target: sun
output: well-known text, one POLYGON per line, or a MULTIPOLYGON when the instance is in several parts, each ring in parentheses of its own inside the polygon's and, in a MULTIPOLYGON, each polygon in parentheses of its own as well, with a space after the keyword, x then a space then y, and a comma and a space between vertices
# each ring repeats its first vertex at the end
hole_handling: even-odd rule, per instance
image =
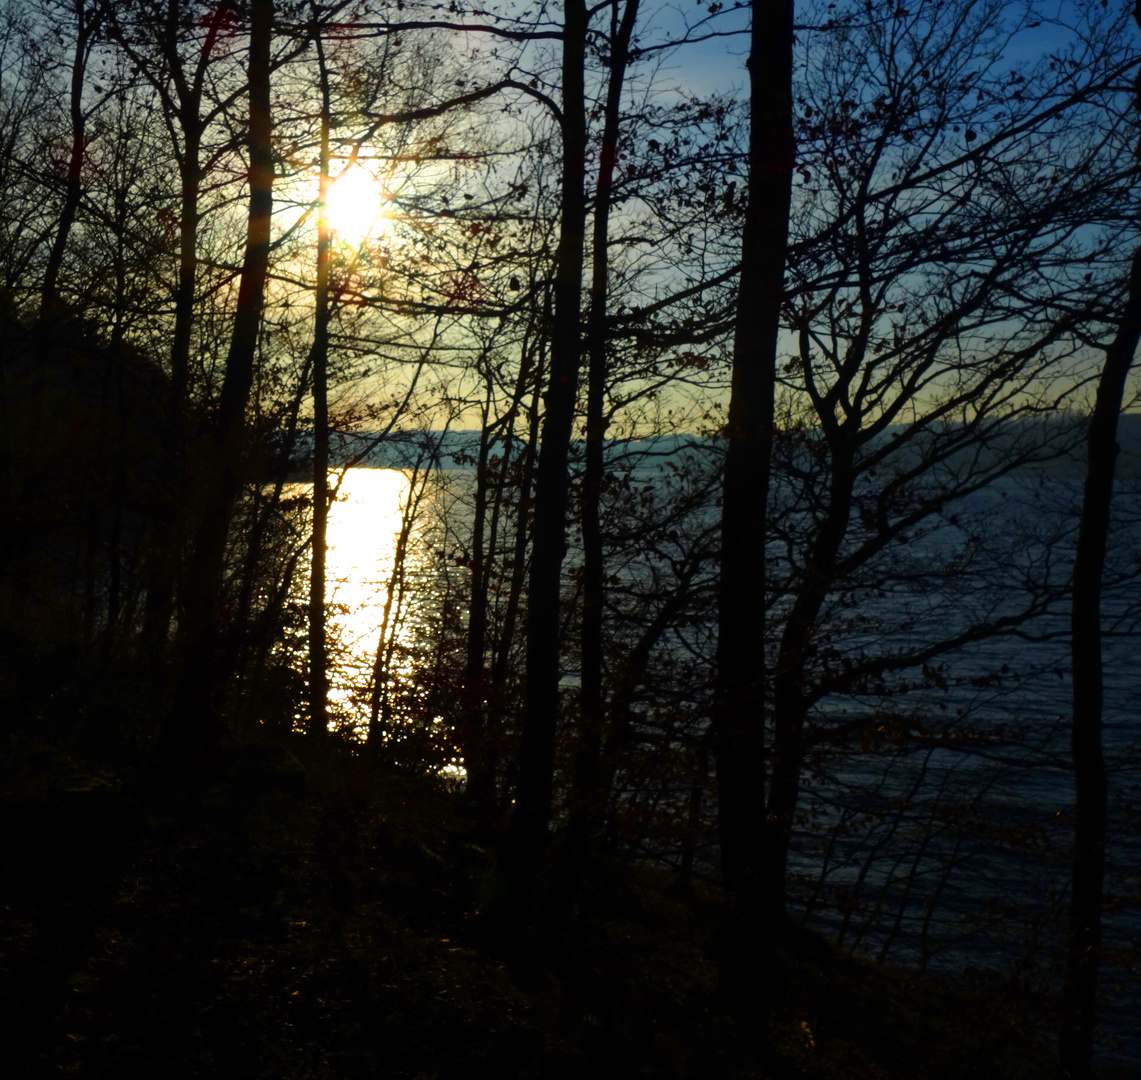
POLYGON ((332 186, 329 197, 328 215, 331 228, 342 241, 353 244, 358 244, 379 234, 386 216, 381 208, 384 195, 382 187, 371 173, 362 167, 353 165, 341 174, 332 186))

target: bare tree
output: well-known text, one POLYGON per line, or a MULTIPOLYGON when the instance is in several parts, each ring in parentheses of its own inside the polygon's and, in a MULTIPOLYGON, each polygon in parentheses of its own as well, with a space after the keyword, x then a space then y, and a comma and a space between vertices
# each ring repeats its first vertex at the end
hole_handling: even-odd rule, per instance
MULTIPOLYGON (((1106 349, 1086 444, 1086 474, 1072 585, 1071 630, 1073 694, 1072 751, 1075 786, 1074 826, 1067 952, 1062 998, 1064 1020, 1059 1042, 1059 1065, 1063 1077, 1084 1078, 1091 1076, 1093 1042, 1097 1016, 1097 988, 1101 943, 1101 920, 1107 833, 1108 780, 1101 735, 1103 702, 1101 601, 1117 452, 1117 428, 1127 377, 1141 339, 1141 251, 1138 247, 1133 256, 1126 300, 1114 338, 1106 349)), ((1141 28, 1141 3, 1134 8, 1134 19, 1141 28)), ((1141 96, 1137 96, 1133 107, 1141 107, 1141 96)))
POLYGON ((713 716, 722 874, 726 910, 719 974, 720 990, 741 1014, 760 1018, 763 1045, 768 1047, 764 980, 772 965, 782 908, 772 870, 773 825, 756 808, 765 802, 765 711, 768 694, 765 654, 766 567, 764 558, 775 403, 777 353, 784 280, 795 147, 793 131, 793 5, 790 1, 776 6, 753 4, 749 62, 750 96, 747 196, 734 336, 732 385, 726 429, 727 443, 723 489, 716 687, 713 716))
POLYGON ((274 172, 271 139, 270 83, 273 0, 253 0, 251 12, 248 70, 249 130, 248 139, 249 166, 248 179, 249 205, 245 251, 224 381, 213 433, 211 459, 183 601, 180 634, 184 656, 182 676, 174 711, 172 741, 208 752, 221 743, 222 725, 217 709, 215 667, 219 622, 217 598, 233 502, 239 488, 245 412, 253 380, 254 361, 269 261, 274 172))
POLYGON ((554 304, 546 408, 536 482, 527 624, 526 694, 523 712, 517 797, 508 837, 505 866, 508 878, 504 927, 530 924, 539 868, 551 814, 554 773, 555 737, 559 706, 559 610, 569 490, 568 458, 576 406, 581 344, 580 312, 585 242, 586 204, 581 164, 585 156, 587 134, 584 80, 589 19, 583 0, 566 0, 563 7, 560 129, 562 161, 558 245, 555 255, 553 288, 554 304))

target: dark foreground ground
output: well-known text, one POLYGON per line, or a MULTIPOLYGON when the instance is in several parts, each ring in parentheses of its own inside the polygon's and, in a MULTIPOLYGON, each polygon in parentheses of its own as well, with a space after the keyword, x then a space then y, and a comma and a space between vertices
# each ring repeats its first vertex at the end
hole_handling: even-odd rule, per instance
MULTIPOLYGON (((698 888, 680 893, 668 879, 646 868, 616 867, 595 884, 578 923, 524 948, 525 963, 512 965, 480 942, 477 918, 490 876, 493 840, 480 840, 456 817, 453 798, 420 779, 389 777, 371 783, 347 761, 309 762, 308 775, 269 756, 230 764, 186 796, 25 740, 13 746, 4 770, 0 955, 0 1009, 10 1032, 0 1068, 9 1077, 226 1078, 446 1080, 486 1076, 504 1080, 757 1077, 758 1030, 745 1030, 713 1004, 715 896, 698 888)), ((805 1077, 897 1078, 1051 1076, 1050 1058, 1028 1038, 1025 1005, 1009 989, 951 989, 845 957, 810 936, 790 936, 782 960, 771 1039, 805 1077)))

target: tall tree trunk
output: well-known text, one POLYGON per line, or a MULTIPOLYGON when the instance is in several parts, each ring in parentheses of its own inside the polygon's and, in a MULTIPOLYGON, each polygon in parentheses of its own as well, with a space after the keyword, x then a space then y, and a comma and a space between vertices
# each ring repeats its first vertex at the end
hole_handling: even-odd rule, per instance
POLYGON ((371 761, 375 763, 381 753, 386 738, 396 743, 393 721, 393 666, 408 587, 407 571, 407 557, 413 529, 419 519, 422 503, 437 460, 438 444, 429 451, 421 450, 413 467, 405 503, 401 510, 401 523, 393 553, 393 563, 387 587, 372 674, 370 697, 370 713, 366 744, 371 761))
POLYGON ((612 12, 610 67, 593 216, 591 282, 587 324, 588 372, 586 446, 581 506, 584 553, 579 735, 566 838, 562 852, 559 882, 554 891, 562 918, 573 905, 588 864, 592 843, 599 833, 609 793, 602 789, 601 753, 604 740, 603 646, 604 564, 600 506, 604 467, 604 443, 607 425, 604 412, 607 376, 606 321, 608 293, 609 219, 621 113, 621 99, 629 57, 629 46, 638 12, 638 0, 627 0, 619 21, 616 7, 612 12))
MULTIPOLYGON (((545 343, 541 337, 532 345, 525 344, 519 386, 520 396, 529 395, 526 410, 526 437, 515 471, 519 476, 516 497, 516 514, 513 526, 511 572, 507 597, 499 608, 498 637, 494 647, 489 676, 489 696, 491 704, 486 722, 488 731, 498 733, 504 729, 509 703, 508 689, 513 677, 516 634, 528 568, 527 552, 533 506, 532 491, 537 462, 540 404, 546 368, 545 343)), ((516 763, 509 759, 505 770, 506 790, 512 790, 517 772, 516 763)), ((544 314, 548 312, 550 304, 544 303, 544 314)))
POLYGON ((313 377, 313 517, 308 618, 309 667, 309 737, 314 740, 323 739, 328 731, 328 674, 326 606, 327 524, 330 504, 328 490, 329 445, 328 391, 327 378, 330 310, 329 265, 331 242, 328 208, 330 188, 330 91, 328 73, 320 30, 314 27, 321 97, 317 270, 314 337, 311 353, 313 377))
POLYGON ((183 126, 184 142, 180 171, 179 268, 171 348, 171 394, 174 407, 180 413, 184 409, 189 382, 189 364, 196 282, 200 191, 202 178, 201 157, 202 122, 199 113, 199 101, 196 96, 179 111, 183 126))
MULTIPOLYGON (((274 466, 275 476, 273 488, 268 492, 256 494, 251 528, 247 540, 235 613, 236 625, 251 628, 256 621, 258 628, 243 634, 235 657, 237 670, 246 670, 247 661, 257 666, 260 653, 264 652, 265 628, 273 624, 266 621, 267 606, 260 604, 260 615, 254 616, 254 599, 260 586, 259 571, 265 552, 263 548, 270 524, 279 512, 286 476, 283 462, 277 461, 274 466)), ((308 390, 311 359, 307 356, 298 377, 297 388, 291 398, 283 430, 282 454, 295 448, 300 409, 308 390)), ((255 698, 248 693, 245 700, 252 709, 255 705, 255 698)), ((281 589, 282 579, 276 578, 274 591, 281 589)), ((247 715, 246 722, 254 718, 247 715)))
POLYGON ((537 407, 534 400, 535 358, 531 345, 524 338, 518 370, 508 411, 495 425, 490 424, 492 384, 490 371, 479 454, 472 552, 473 563, 464 690, 464 756, 466 772, 465 800, 474 818, 488 820, 498 812, 499 740, 508 657, 523 585, 526 548, 530 483, 537 435, 534 428, 537 407), (513 486, 517 493, 517 513, 513 550, 515 557, 506 601, 496 606, 500 634, 497 641, 492 633, 488 560, 495 556, 506 511, 506 492, 513 486), (503 453, 493 485, 488 470, 493 427, 503 425, 503 453), (530 390, 533 400, 526 407, 529 431, 518 462, 515 458, 515 443, 524 441, 516 435, 516 421, 530 390), (487 525, 487 498, 493 498, 487 525), (512 470, 520 474, 517 486, 512 478, 512 470))
POLYGON ((533 353, 524 345, 519 390, 519 400, 530 394, 526 409, 526 439, 518 465, 519 479, 511 563, 512 569, 507 598, 502 607, 502 617, 490 672, 490 688, 501 701, 505 695, 524 583, 526 579, 528 538, 531 526, 532 492, 537 462, 540 402, 546 365, 544 344, 541 338, 535 343, 533 353))
POLYGON ((189 378, 189 362, 195 290, 199 191, 201 179, 200 154, 201 125, 195 108, 182 111, 185 143, 181 163, 181 210, 179 234, 179 271, 170 354, 171 374, 169 422, 164 427, 164 467, 169 489, 176 494, 172 499, 163 502, 156 521, 147 594, 145 648, 152 657, 159 657, 167 642, 174 599, 177 559, 175 553, 180 514, 177 493, 185 491, 186 408, 189 378))
MULTIPOLYGON (((1059 1040, 1059 1075, 1070 1080, 1088 1080, 1092 1075, 1092 1050, 1097 1017, 1097 986, 1100 955, 1107 818, 1108 787, 1102 743, 1103 685, 1100 606, 1117 452, 1117 430, 1125 383, 1141 337, 1141 245, 1132 258, 1127 301, 1114 339, 1107 350, 1087 435, 1086 477, 1072 581, 1071 642, 1073 700, 1071 742, 1075 788, 1074 827, 1067 951, 1062 990, 1063 1024, 1059 1040)), ((1141 110, 1141 77, 1135 83, 1134 108, 1141 110)), ((1134 6, 1134 20, 1141 29, 1141 2, 1134 6)))
POLYGON ((194 547, 183 592, 181 643, 183 650, 183 673, 173 712, 173 729, 168 736, 175 746, 188 744, 204 754, 213 751, 221 741, 221 719, 217 711, 218 674, 215 663, 220 629, 218 594, 221 587, 224 553, 234 500, 241 484, 239 471, 245 427, 244 416, 250 393, 269 257, 273 172, 271 143, 270 58, 273 0, 252 0, 248 71, 249 97, 249 208, 245 251, 225 376, 213 433, 209 474, 204 479, 194 547))
MULTIPOLYGON (((516 435, 516 424, 531 382, 531 350, 524 339, 521 360, 508 410, 504 418, 503 453, 498 466, 486 544, 489 559, 500 549, 500 538, 509 522, 508 490, 517 494, 516 545, 522 532, 523 546, 519 558, 526 557, 525 506, 532 464, 526 456, 528 445, 516 435), (516 443, 522 443, 523 456, 516 456, 516 443)), ((489 579, 485 571, 479 597, 485 609, 483 632, 484 639, 480 659, 481 696, 479 702, 479 736, 475 764, 480 774, 473 786, 472 805, 487 817, 498 812, 498 777, 501 754, 501 716, 503 708, 502 675, 496 684, 496 643, 492 634, 489 579), (488 664, 484 665, 484 653, 490 653, 488 664)), ((513 566, 506 603, 496 602, 494 612, 497 628, 504 637, 511 637, 523 579, 513 566)), ((530 435, 529 444, 532 450, 536 436, 530 435)), ((469 764, 469 783, 472 775, 469 764)))
POLYGON ((1059 1046, 1061 1075, 1068 1078, 1090 1078, 1096 1013, 1107 817, 1107 780, 1101 738, 1103 693, 1100 605, 1116 457, 1118 421, 1126 378, 1141 338, 1141 246, 1133 257, 1127 302, 1114 340, 1107 350, 1087 437, 1086 476, 1072 584, 1071 635, 1073 683, 1072 752, 1075 787, 1074 829, 1067 955, 1063 986, 1063 1025, 1059 1046))
POLYGON ((489 467, 490 444, 493 437, 490 419, 493 383, 492 372, 486 371, 486 394, 483 407, 477 465, 471 552, 471 581, 463 697, 463 748, 467 777, 464 796, 471 811, 480 816, 490 815, 495 799, 495 768, 487 743, 485 658, 488 618, 488 573, 485 534, 490 484, 489 467))
POLYGON ((555 258, 554 305, 549 376, 535 496, 535 511, 526 639, 526 685, 516 801, 504 853, 506 891, 500 913, 504 929, 517 930, 530 924, 537 876, 552 810, 554 761, 559 700, 560 615, 561 569, 566 545, 565 530, 569 491, 569 452, 577 394, 580 355, 580 296, 583 273, 585 210, 583 179, 586 144, 584 80, 588 18, 584 0, 565 0, 562 48, 562 167, 559 241, 555 258))
MULTIPOLYGON (((201 112, 206 75, 221 26, 227 17, 228 9, 220 4, 210 16, 206 36, 190 79, 184 76, 171 25, 166 55, 178 99, 164 102, 181 130, 183 141, 181 152, 174 143, 180 178, 179 263, 170 351, 170 417, 164 428, 164 465, 166 482, 171 495, 158 511, 151 550, 145 621, 144 646, 154 659, 161 655, 167 643, 173 606, 178 563, 178 537, 185 524, 182 514, 187 486, 186 415, 190 386, 190 356, 194 317, 200 196, 203 173, 201 158, 204 123, 201 112)), ((117 26, 112 28, 118 42, 124 47, 124 36, 117 26)))
POLYGON ((766 577, 764 555, 774 413, 775 371, 795 148, 792 124, 793 1, 753 5, 750 53, 750 111, 748 201, 743 236, 723 486, 721 582, 719 591, 717 666, 714 713, 719 832, 726 914, 719 970, 720 989, 724 999, 764 1033, 768 1027, 762 980, 771 964, 780 913, 764 902, 774 894, 763 881, 766 670, 765 665, 766 577))
POLYGON ((830 449, 830 483, 827 509, 819 525, 806 562, 805 577, 785 618, 785 627, 780 639, 775 672, 770 679, 773 738, 769 760, 770 788, 765 806, 764 837, 760 878, 763 909, 776 921, 786 917, 787 863, 794 814, 798 801, 804 752, 804 729, 809 708, 806 701, 807 673, 814 628, 834 577, 837 559, 851 519, 855 475, 853 469, 854 448, 850 436, 835 424, 823 424, 830 449))

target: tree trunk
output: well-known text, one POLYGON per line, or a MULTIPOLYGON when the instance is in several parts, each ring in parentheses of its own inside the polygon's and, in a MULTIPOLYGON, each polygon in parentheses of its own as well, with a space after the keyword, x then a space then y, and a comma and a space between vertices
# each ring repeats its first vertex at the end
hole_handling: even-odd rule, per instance
POLYGON ((526 394, 531 394, 526 409, 526 441, 517 467, 520 475, 511 562, 512 570, 507 599, 503 605, 499 634, 491 667, 490 686, 494 695, 502 702, 505 697, 515 635, 527 569, 527 543, 531 525, 532 489, 536 469, 541 391, 545 368, 544 346, 541 340, 534 345, 534 356, 524 347, 519 400, 526 394))
POLYGON ((195 99, 191 109, 183 110, 184 145, 180 173, 179 270, 171 348, 172 397, 175 408, 180 411, 184 408, 189 379, 189 362, 197 264, 197 240, 201 178, 200 159, 202 124, 198 114, 198 103, 195 99))
POLYGON ((585 214, 583 175, 586 145, 584 78, 588 18, 584 0, 565 0, 562 69, 562 168, 559 242, 555 258, 554 303, 549 380, 536 486, 529 602, 526 637, 526 684, 516 801, 504 852, 505 894, 500 914, 503 928, 514 933, 530 924, 537 874, 545 845, 552 806, 555 747, 559 702, 559 660, 561 569, 566 546, 565 528, 569 491, 569 452, 577 393, 580 358, 580 296, 583 273, 585 214))
POLYGON ((787 859, 794 815, 798 800, 804 753, 804 731, 808 709, 805 697, 808 676, 806 670, 813 644, 813 631, 835 575, 839 550, 850 523, 855 475, 852 467, 854 448, 845 433, 834 425, 825 424, 831 455, 831 478, 827 511, 817 530, 805 568, 805 578, 788 613, 780 640, 775 674, 771 678, 773 738, 770 759, 770 788, 766 804, 762 864, 760 876, 764 908, 775 919, 785 919, 787 859))
POLYGON ((1072 750, 1075 787, 1074 830, 1067 956, 1063 985, 1063 1026, 1058 1047, 1062 1077, 1090 1078, 1096 1015, 1107 814, 1107 781, 1101 738, 1103 693, 1100 604, 1117 451, 1116 434, 1126 378, 1141 338, 1141 251, 1139 247, 1132 261, 1128 300, 1115 338, 1107 351, 1087 436, 1087 468, 1072 585, 1071 634, 1073 681, 1072 750))
POLYGON ((778 911, 767 909, 762 901, 773 892, 760 880, 763 839, 766 680, 765 647, 766 577, 764 555, 774 413, 775 373, 795 148, 792 123, 793 1, 752 6, 750 73, 749 193, 743 236, 723 486, 721 583, 718 608, 717 672, 714 709, 716 770, 723 883, 726 915, 719 969, 720 991, 725 1001, 764 1033, 767 1027, 762 980, 772 961, 778 911))
MULTIPOLYGON (((164 55, 173 79, 177 101, 164 94, 164 108, 181 131, 183 140, 181 154, 174 139, 174 155, 178 162, 180 182, 179 263, 170 350, 170 418, 164 426, 163 467, 169 494, 155 513, 154 538, 150 546, 144 639, 144 647, 153 661, 159 658, 167 646, 179 563, 179 537, 187 525, 183 515, 188 483, 186 454, 187 448, 186 412, 190 386, 190 358, 196 285, 199 209, 203 176, 201 158, 203 133, 206 125, 200 113, 206 75, 227 9, 221 5, 210 15, 206 36, 190 78, 182 72, 183 60, 176 47, 176 27, 168 23, 164 55)), ((143 60, 127 42, 121 29, 112 21, 112 35, 132 59, 142 67, 143 60)), ((168 17, 174 19, 177 13, 172 9, 168 17)))
POLYGON ((311 353, 313 377, 313 514, 308 621, 309 667, 309 737, 316 741, 324 738, 328 731, 328 671, 326 613, 327 526, 330 503, 328 493, 329 446, 328 393, 328 350, 330 311, 329 262, 331 242, 328 208, 330 186, 330 93, 328 73, 320 30, 315 28, 315 34, 321 97, 317 270, 314 337, 311 353))
MULTIPOLYGON (((1087 435, 1086 477, 1072 581, 1071 640, 1073 702, 1071 740, 1075 788, 1074 828, 1067 951, 1062 990, 1063 1024, 1059 1040, 1059 1072, 1069 1080, 1085 1080, 1092 1076, 1092 1050, 1097 1017, 1097 986, 1100 955, 1107 818, 1108 787, 1102 743, 1103 687, 1100 604, 1117 452, 1117 430, 1125 383, 1141 337, 1141 250, 1138 246, 1132 259, 1127 301, 1114 339, 1107 350, 1087 435)), ((1134 108, 1141 108, 1141 79, 1138 75, 1134 108)), ((1134 7, 1134 21, 1141 27, 1141 2, 1134 7)))
POLYGON ((76 41, 71 75, 69 104, 72 133, 66 181, 64 202, 45 271, 41 292, 40 319, 46 320, 58 314, 61 307, 58 292, 58 281, 69 236, 78 208, 82 193, 82 170, 86 147, 86 116, 83 106, 83 97, 86 67, 92 37, 99 15, 86 11, 85 0, 77 0, 75 6, 76 28, 76 41))
POLYGON ((621 112, 621 99, 629 56, 629 46, 638 12, 638 0, 627 0, 619 23, 616 9, 612 14, 610 68, 593 216, 591 281, 587 331, 588 371, 586 454, 581 505, 584 554, 581 641, 580 728, 565 843, 563 848, 558 886, 554 892, 561 916, 567 916, 576 899, 590 858, 590 850, 600 831, 609 793, 602 786, 601 752, 604 741, 603 644, 604 566, 600 503, 604 469, 604 443, 607 424, 604 412, 607 375, 606 320, 608 294, 609 218, 621 112))
MULTIPOLYGON (((532 383, 532 350, 524 340, 521 360, 508 410, 504 419, 503 451, 494 486, 494 496, 485 548, 490 559, 500 548, 500 539, 509 524, 509 491, 515 492, 517 513, 515 524, 514 547, 521 564, 525 560, 527 505, 536 433, 529 431, 526 442, 516 434, 516 422, 532 383)), ((489 663, 484 667, 481 653, 481 697, 479 705, 479 745, 475 764, 482 775, 476 779, 472 802, 486 818, 498 813, 498 778, 501 755, 502 717, 505 700, 503 685, 505 670, 497 665, 497 656, 506 656, 510 647, 497 651, 497 644, 491 632, 491 609, 488 577, 485 571, 480 595, 485 608, 483 649, 489 654, 489 663)), ((497 601, 494 608, 495 624, 500 634, 510 643, 524 579, 521 566, 513 566, 506 602, 497 601)), ((529 419, 534 411, 533 405, 526 410, 529 419)), ((469 783, 473 774, 469 765, 469 783)))
MULTIPOLYGON (((195 293, 198 210, 201 178, 200 155, 201 126, 196 101, 192 110, 185 110, 183 159, 180 163, 181 185, 181 211, 179 233, 179 271, 171 345, 170 422, 164 426, 164 470, 172 493, 185 492, 186 411, 190 347, 195 293)), ((163 501, 157 514, 150 563, 146 610, 145 648, 153 660, 159 657, 168 641, 177 572, 176 539, 179 529, 180 510, 176 493, 174 498, 163 501)))
POLYGON ((167 734, 174 746, 190 746, 205 754, 214 751, 221 742, 221 719, 217 711, 218 675, 215 662, 220 630, 218 596, 221 586, 225 547, 234 499, 239 489, 245 409, 249 399, 265 284, 268 270, 273 178, 270 100, 270 50, 274 0, 252 0, 248 72, 249 94, 249 207, 246 244, 227 366, 212 438, 210 470, 204 481, 194 548, 183 593, 182 633, 183 673, 173 712, 173 730, 167 734))
MULTIPOLYGON (((486 723, 488 731, 498 733, 504 729, 509 705, 509 685, 513 680, 516 633, 528 568, 527 551, 531 523, 532 493, 538 450, 540 403, 546 366, 545 344, 541 337, 532 347, 524 346, 519 388, 521 397, 530 394, 526 409, 526 438, 516 469, 519 477, 512 542, 511 571, 507 597, 499 609, 498 637, 494 647, 489 677, 490 707, 486 723)), ((507 761, 505 790, 510 791, 514 787, 515 761, 507 761)), ((492 756, 499 756, 497 747, 492 756)), ((550 304, 544 304, 545 314, 550 304)))
POLYGON ((478 454, 470 562, 471 572, 469 614, 466 638, 466 657, 463 690, 463 749, 466 772, 465 798, 470 811, 479 816, 490 816, 495 802, 495 768, 487 743, 485 656, 488 618, 488 573, 485 535, 489 487, 489 459, 492 434, 490 421, 493 381, 488 371, 478 454))

